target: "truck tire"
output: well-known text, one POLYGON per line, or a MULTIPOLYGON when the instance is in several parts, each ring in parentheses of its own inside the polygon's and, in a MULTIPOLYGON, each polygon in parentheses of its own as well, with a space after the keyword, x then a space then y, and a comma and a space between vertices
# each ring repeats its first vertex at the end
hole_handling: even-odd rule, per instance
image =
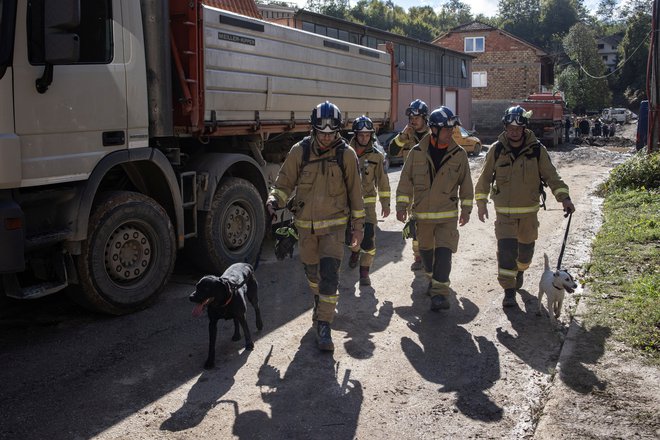
POLYGON ((222 180, 215 193, 208 212, 200 213, 197 238, 192 240, 188 254, 199 268, 210 273, 220 274, 230 265, 237 262, 247 262, 254 265, 258 256, 264 236, 266 227, 265 204, 256 188, 245 179, 230 177, 222 180))
POLYGON ((90 217, 87 239, 82 243, 81 254, 76 257, 76 262, 80 284, 72 293, 73 299, 84 307, 101 312, 116 315, 126 314, 142 309, 151 304, 165 286, 173 269, 176 255, 176 249, 174 229, 167 213, 156 201, 142 194, 125 191, 103 193, 96 204, 90 217))

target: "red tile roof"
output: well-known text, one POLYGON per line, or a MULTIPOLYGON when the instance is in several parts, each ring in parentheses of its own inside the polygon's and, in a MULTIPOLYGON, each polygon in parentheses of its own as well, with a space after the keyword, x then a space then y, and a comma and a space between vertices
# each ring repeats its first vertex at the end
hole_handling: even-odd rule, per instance
POLYGON ((254 0, 201 0, 206 5, 252 17, 262 19, 262 15, 258 9, 254 0))

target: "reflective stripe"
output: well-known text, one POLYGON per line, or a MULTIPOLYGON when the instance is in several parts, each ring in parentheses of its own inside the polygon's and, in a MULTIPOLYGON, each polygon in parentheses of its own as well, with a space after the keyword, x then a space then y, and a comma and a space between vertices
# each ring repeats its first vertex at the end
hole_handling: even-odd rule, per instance
POLYGON ((480 193, 476 193, 475 195, 475 199, 478 200, 487 200, 488 196, 488 194, 480 193))
POLYGON ((375 256, 376 252, 376 248, 375 248, 368 250, 360 249, 360 252, 365 254, 369 254, 370 255, 375 256))
POLYGON ((410 202, 410 198, 409 196, 401 195, 399 196, 397 196, 396 201, 399 202, 408 203, 410 202))
POLYGON ((539 211, 539 204, 534 205, 526 207, 495 207, 495 211, 498 213, 507 214, 514 214, 533 213, 539 211))
POLYGON ((311 288, 316 289, 318 288, 318 283, 316 282, 314 282, 310 280, 308 280, 308 283, 311 288))
POLYGON ((553 193, 555 196, 561 194, 569 194, 569 189, 565 187, 559 187, 561 188, 557 188, 553 193))
POLYGON ((320 229, 335 226, 340 226, 345 225, 348 221, 348 217, 340 217, 342 218, 328 220, 316 221, 303 220, 295 219, 295 225, 300 228, 307 229, 312 229, 313 226, 316 229, 320 229))
POLYGON ((513 270, 505 269, 500 267, 499 269, 498 267, 498 274, 504 277, 509 278, 515 278, 517 275, 517 270, 513 270))
POLYGON ((333 304, 336 304, 338 301, 338 295, 323 295, 319 294, 319 301, 322 302, 333 304))
POLYGON ((277 201, 279 201, 283 204, 287 201, 288 197, 288 194, 281 190, 274 188, 273 187, 270 194, 274 196, 280 200, 277 201))
POLYGON ((452 211, 440 212, 420 213, 416 213, 416 218, 419 220, 428 220, 441 219, 457 217, 458 215, 458 210, 454 210, 452 211))
POLYGON ((379 197, 384 198, 390 198, 391 196, 391 192, 389 191, 380 191, 382 192, 378 192, 379 197))
POLYGON ((526 263, 521 263, 520 261, 516 260, 518 271, 524 271, 528 269, 531 263, 532 262, 526 263))
POLYGON ((407 143, 399 140, 399 136, 397 135, 394 139, 395 143, 400 147, 402 147, 407 143))
POLYGON ((375 204, 377 200, 377 197, 373 196, 375 197, 364 197, 364 204, 375 204))
POLYGON ((442 286, 446 286, 449 287, 450 285, 450 281, 445 282, 441 282, 434 279, 431 280, 432 284, 432 287, 442 286))
POLYGON ((355 210, 351 211, 352 217, 353 219, 357 219, 361 218, 366 217, 366 213, 364 209, 360 210, 355 210))
POLYGON ((464 206, 473 206, 473 200, 471 199, 461 199, 461 205, 464 206))

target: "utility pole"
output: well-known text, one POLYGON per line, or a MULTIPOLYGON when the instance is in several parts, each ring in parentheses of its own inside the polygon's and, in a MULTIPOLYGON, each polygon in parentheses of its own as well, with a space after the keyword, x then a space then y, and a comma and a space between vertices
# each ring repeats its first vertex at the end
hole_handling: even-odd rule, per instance
POLYGON ((648 153, 658 150, 660 135, 660 36, 658 26, 660 23, 660 0, 654 0, 653 9, 651 39, 649 51, 648 70, 650 75, 648 79, 649 83, 649 89, 647 92, 649 100, 648 121, 649 122, 648 129, 647 149, 648 153))

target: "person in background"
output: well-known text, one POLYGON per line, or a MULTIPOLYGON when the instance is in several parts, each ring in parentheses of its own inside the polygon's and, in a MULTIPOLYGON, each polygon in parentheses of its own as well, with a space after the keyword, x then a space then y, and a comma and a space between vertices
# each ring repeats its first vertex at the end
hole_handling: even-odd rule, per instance
MULTIPOLYGON (((426 103, 418 99, 412 101, 406 111, 406 115, 408 118, 408 123, 400 133, 392 140, 400 149, 400 153, 404 159, 404 164, 411 149, 420 142, 423 137, 431 133, 427 124, 428 120, 429 109, 426 103)), ((415 271, 423 269, 417 238, 413 237, 413 248, 414 260, 411 266, 411 270, 415 271)))
POLYGON ((377 197, 381 200, 381 216, 386 217, 390 215, 390 187, 389 180, 384 168, 384 155, 373 147, 376 140, 374 127, 371 119, 363 115, 354 120, 352 127, 354 135, 349 144, 355 151, 358 157, 358 167, 360 171, 364 204, 366 215, 364 230, 364 237, 360 245, 351 247, 351 255, 349 261, 349 268, 355 268, 359 263, 359 284, 363 286, 371 285, 369 274, 370 269, 376 254, 375 227, 377 223, 376 206, 377 197))

